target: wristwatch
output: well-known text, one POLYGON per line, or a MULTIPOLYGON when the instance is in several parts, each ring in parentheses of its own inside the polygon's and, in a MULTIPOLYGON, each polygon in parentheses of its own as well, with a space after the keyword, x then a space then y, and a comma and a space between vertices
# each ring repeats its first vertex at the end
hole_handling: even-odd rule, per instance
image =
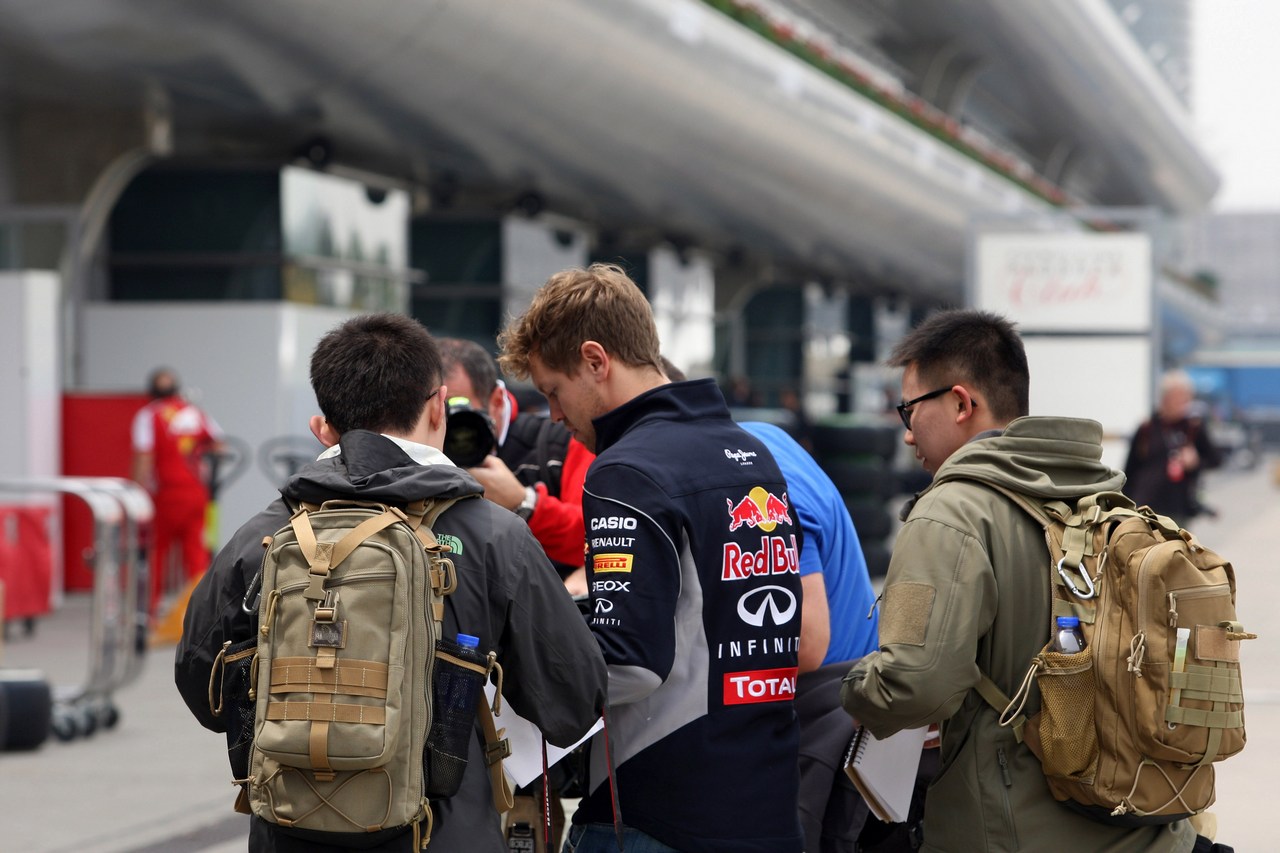
POLYGON ((513 511, 521 518, 527 522, 531 518, 539 498, 539 494, 536 488, 529 485, 526 489, 525 496, 521 504, 513 511))

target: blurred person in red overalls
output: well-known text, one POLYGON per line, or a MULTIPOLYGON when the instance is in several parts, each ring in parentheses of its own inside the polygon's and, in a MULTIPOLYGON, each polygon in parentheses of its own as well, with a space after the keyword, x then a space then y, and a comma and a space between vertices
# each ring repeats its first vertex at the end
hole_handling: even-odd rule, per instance
POLYGON ((158 368, 151 373, 148 382, 149 403, 136 413, 132 425, 133 479, 148 489, 155 505, 151 559, 150 612, 155 613, 163 591, 171 552, 175 544, 180 545, 183 579, 196 579, 207 567, 210 559, 204 532, 210 498, 206 456, 222 448, 222 431, 214 420, 181 396, 177 374, 169 368, 158 368))

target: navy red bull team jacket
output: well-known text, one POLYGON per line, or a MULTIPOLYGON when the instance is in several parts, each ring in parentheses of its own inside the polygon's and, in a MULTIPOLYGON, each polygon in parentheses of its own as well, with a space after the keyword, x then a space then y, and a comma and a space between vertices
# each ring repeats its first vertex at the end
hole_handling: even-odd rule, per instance
MULTIPOLYGON (((595 420, 598 457, 587 475, 584 499, 591 623, 610 670, 610 727, 622 822, 687 853, 798 853, 803 847, 797 816, 797 725, 793 707, 801 617, 801 589, 798 567, 802 535, 780 470, 764 445, 733 422, 718 387, 709 379, 665 385, 644 394, 595 420)), ((612 822, 603 746, 598 735, 591 749, 590 791, 574 822, 612 822)))

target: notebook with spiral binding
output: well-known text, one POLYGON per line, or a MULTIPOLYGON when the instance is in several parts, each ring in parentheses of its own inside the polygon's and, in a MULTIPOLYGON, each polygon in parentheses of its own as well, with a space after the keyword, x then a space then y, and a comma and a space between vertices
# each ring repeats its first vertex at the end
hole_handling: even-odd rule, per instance
POLYGON ((843 768, 878 819, 890 823, 906 822, 924 743, 928 727, 903 730, 883 740, 878 739, 865 729, 859 726, 846 751, 843 768))

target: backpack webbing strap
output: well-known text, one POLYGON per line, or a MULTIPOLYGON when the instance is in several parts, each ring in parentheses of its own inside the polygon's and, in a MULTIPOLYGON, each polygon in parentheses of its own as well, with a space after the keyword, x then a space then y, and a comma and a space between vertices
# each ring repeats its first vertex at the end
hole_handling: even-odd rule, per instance
MULTIPOLYGON (((420 499, 407 504, 404 509, 407 518, 407 522, 416 532, 424 525, 429 529, 434 525, 439 516, 459 501, 469 497, 476 497, 480 495, 464 495, 445 499, 420 499)), ((432 539, 434 544, 434 535, 432 539)))
POLYGON ((486 761, 489 771, 493 803, 496 810, 500 813, 508 812, 514 805, 514 795, 509 781, 504 771, 502 761, 511 755, 510 741, 504 737, 506 729, 497 729, 494 717, 488 702, 481 701, 479 705, 479 716, 486 743, 485 749, 486 761))
POLYGON ((310 568, 310 583, 303 597, 318 601, 325 599, 324 583, 331 569, 340 564, 365 540, 402 519, 404 514, 389 508, 380 514, 363 521, 336 543, 318 542, 311 524, 308 511, 303 507, 291 517, 291 525, 302 552, 310 568))

